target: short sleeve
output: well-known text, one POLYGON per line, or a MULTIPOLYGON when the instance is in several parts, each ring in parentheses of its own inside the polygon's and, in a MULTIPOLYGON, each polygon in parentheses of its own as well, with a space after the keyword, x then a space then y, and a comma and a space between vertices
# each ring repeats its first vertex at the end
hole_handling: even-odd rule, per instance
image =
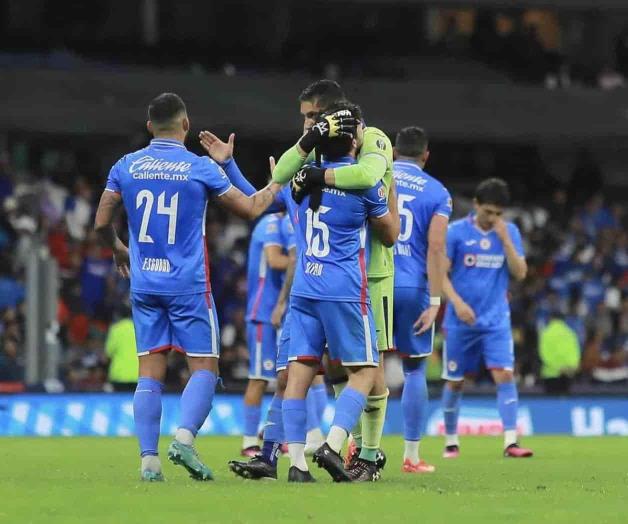
POLYGON ((508 225, 510 236, 516 251, 519 256, 524 257, 525 255, 522 238, 519 230, 517 226, 513 223, 509 223, 508 225))
POLYGON ((198 179, 207 189, 213 196, 220 196, 222 195, 231 189, 232 185, 224 170, 209 157, 199 157, 198 172, 198 179))
POLYGON ((373 188, 365 191, 364 198, 367 210, 367 214, 369 217, 378 218, 386 215, 389 211, 387 203, 387 192, 385 187, 380 180, 373 188))
POLYGON ((283 246, 280 228, 280 222, 275 215, 268 217, 268 218, 263 226, 264 230, 264 241, 263 243, 264 247, 274 245, 283 246))
POLYGON ((106 183, 105 190, 116 193, 121 194, 120 177, 119 173, 121 160, 120 160, 114 164, 110 170, 106 183))
POLYGON ((289 216, 285 215, 282 221, 282 237, 284 249, 289 250, 295 248, 296 244, 295 232, 291 221, 289 216))
POLYGON ((438 201, 435 208, 434 214, 440 215, 445 217, 449 219, 453 211, 453 204, 452 199, 448 191, 443 187, 442 192, 439 196, 438 201))
POLYGON ((455 258, 456 254, 457 244, 457 238, 456 229, 454 226, 450 225, 448 229, 446 241, 446 254, 449 260, 453 262, 455 258))

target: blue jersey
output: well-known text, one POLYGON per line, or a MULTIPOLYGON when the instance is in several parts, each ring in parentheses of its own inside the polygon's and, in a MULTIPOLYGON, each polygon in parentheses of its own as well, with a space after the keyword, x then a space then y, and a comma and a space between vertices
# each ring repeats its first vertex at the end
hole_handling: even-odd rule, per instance
POLYGON ((205 239, 205 214, 209 196, 219 196, 231 189, 231 184, 220 167, 207 157, 200 157, 188 151, 183 144, 175 140, 163 139, 153 139, 148 147, 122 157, 111 169, 105 189, 121 194, 128 219, 131 279, 131 291, 135 292, 160 295, 177 295, 210 292, 208 257, 205 239))
POLYGON ((283 218, 281 214, 270 214, 264 216, 254 227, 250 241, 248 253, 247 279, 248 285, 247 314, 246 320, 258 322, 270 322, 271 313, 276 303, 283 281, 284 271, 273 269, 269 266, 265 252, 265 248, 271 246, 277 246, 283 249, 287 249, 287 240, 283 233, 283 218))
MULTIPOLYGON (((306 197, 298 208, 296 219, 297 250, 298 258, 292 291, 292 295, 311 299, 322 300, 368 303, 366 238, 367 239, 367 218, 384 216, 388 211, 385 187, 380 183, 366 191, 351 191, 324 187, 320 209, 315 214, 309 207, 309 197, 306 197)), ((323 164, 324 167, 332 168, 354 163, 353 159, 347 157, 340 162, 323 164)))
POLYGON ((428 233, 433 215, 441 215, 449 219, 452 212, 452 200, 448 191, 441 183, 426 173, 415 163, 408 161, 396 161, 393 165, 393 173, 396 183, 398 198, 398 207, 401 224, 400 234, 394 248, 395 280, 395 287, 427 287, 427 263, 428 233))
MULTIPOLYGON (((474 214, 452 223, 449 228, 447 238, 447 256, 451 262, 450 279, 455 290, 474 311, 476 319, 473 329, 499 329, 510 328, 510 309, 508 299, 508 291, 510 275, 502 242, 494 231, 484 232, 475 224, 474 214)), ((445 314, 444 326, 448 329, 464 328, 469 329, 468 325, 459 320, 450 303, 445 314)), ((510 236, 518 254, 524 256, 520 232, 512 222, 507 224, 510 236)))
POLYGON ((281 233, 282 241, 284 248, 288 251, 291 249, 296 247, 296 239, 295 232, 291 217, 286 213, 281 220, 281 233))

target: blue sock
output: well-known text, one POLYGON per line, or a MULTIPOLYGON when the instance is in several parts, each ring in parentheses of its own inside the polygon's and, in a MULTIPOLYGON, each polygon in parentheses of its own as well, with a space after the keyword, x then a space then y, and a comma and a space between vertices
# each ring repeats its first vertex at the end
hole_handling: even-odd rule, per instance
POLYGON ((257 436, 261 417, 261 405, 248 405, 244 404, 244 436, 257 436))
POLYGON ((317 404, 316 395, 311 386, 306 397, 306 410, 307 414, 306 423, 306 428, 308 432, 312 430, 320 427, 320 419, 318 415, 318 408, 317 404))
POLYGON ((405 382, 401 399, 402 408, 404 420, 404 439, 410 441, 419 441, 424 432, 427 417, 428 399, 428 393, 425 373, 426 365, 426 358, 419 359, 405 359, 403 363, 404 368, 405 382))
POLYGON ((272 400, 268 412, 266 425, 264 429, 264 440, 262 448, 262 456, 270 465, 276 465, 277 459, 279 454, 279 450, 284 440, 284 432, 282 410, 283 399, 275 395, 272 400))
POLYGON ((181 408, 181 423, 179 427, 186 429, 196 435, 198 431, 205 421, 211 409, 217 380, 216 374, 208 370, 198 370, 192 374, 182 394, 180 402, 181 408))
POLYGON ((462 396, 462 391, 455 391, 446 386, 443 387, 442 398, 442 404, 443 408, 446 434, 451 435, 457 434, 458 419, 460 406, 460 400, 462 396))
POLYGON ((518 394, 515 382, 497 384, 497 401, 498 409, 502 422, 504 430, 516 430, 518 403, 518 394))
POLYGON ((136 433, 139 441, 141 456, 152 455, 158 456, 158 446, 162 408, 161 397, 163 386, 160 382, 154 379, 146 377, 139 377, 133 401, 133 406, 135 426, 136 433))
POLYGON ((305 399, 284 399, 282 405, 283 418, 286 441, 289 443, 305 443, 306 437, 306 403, 305 399))
POLYGON ((316 400, 316 408, 318 413, 319 425, 323 423, 323 416, 328 402, 327 387, 323 382, 322 384, 311 385, 310 392, 313 392, 316 400))
POLYGON ((351 387, 348 386, 343 389, 336 402, 336 408, 332 426, 337 426, 345 430, 348 434, 353 429, 366 405, 367 400, 366 396, 351 387))

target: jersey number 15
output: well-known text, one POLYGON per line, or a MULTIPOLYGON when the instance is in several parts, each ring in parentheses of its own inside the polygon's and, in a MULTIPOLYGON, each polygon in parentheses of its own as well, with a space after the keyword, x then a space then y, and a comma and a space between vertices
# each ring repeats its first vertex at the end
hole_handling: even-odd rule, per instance
MULTIPOLYGON (((152 236, 148 234, 148 228, 152 209, 154 201, 154 194, 150 191, 145 189, 138 192, 136 199, 136 209, 138 209, 145 203, 138 239, 139 242, 150 243, 154 242, 152 236)), ((157 214, 167 215, 169 217, 168 224, 168 231, 167 244, 174 244, 176 237, 176 230, 178 203, 178 192, 171 197, 169 207, 165 203, 165 191, 158 195, 157 208, 157 214)))

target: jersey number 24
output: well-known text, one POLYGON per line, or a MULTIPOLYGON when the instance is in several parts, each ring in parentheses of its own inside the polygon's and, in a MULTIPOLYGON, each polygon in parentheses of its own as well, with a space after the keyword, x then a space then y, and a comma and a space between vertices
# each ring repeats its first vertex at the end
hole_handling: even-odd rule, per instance
MULTIPOLYGON (((152 236, 148 234, 148 230, 151 213, 154 202, 154 194, 150 191, 145 189, 138 192, 136 199, 136 209, 138 209, 145 203, 138 239, 139 242, 150 243, 154 242, 152 236)), ((168 231, 167 244, 174 244, 176 239, 176 230, 178 203, 178 192, 173 195, 168 206, 165 203, 165 191, 158 195, 157 204, 157 214, 167 215, 169 217, 168 224, 168 231)))

